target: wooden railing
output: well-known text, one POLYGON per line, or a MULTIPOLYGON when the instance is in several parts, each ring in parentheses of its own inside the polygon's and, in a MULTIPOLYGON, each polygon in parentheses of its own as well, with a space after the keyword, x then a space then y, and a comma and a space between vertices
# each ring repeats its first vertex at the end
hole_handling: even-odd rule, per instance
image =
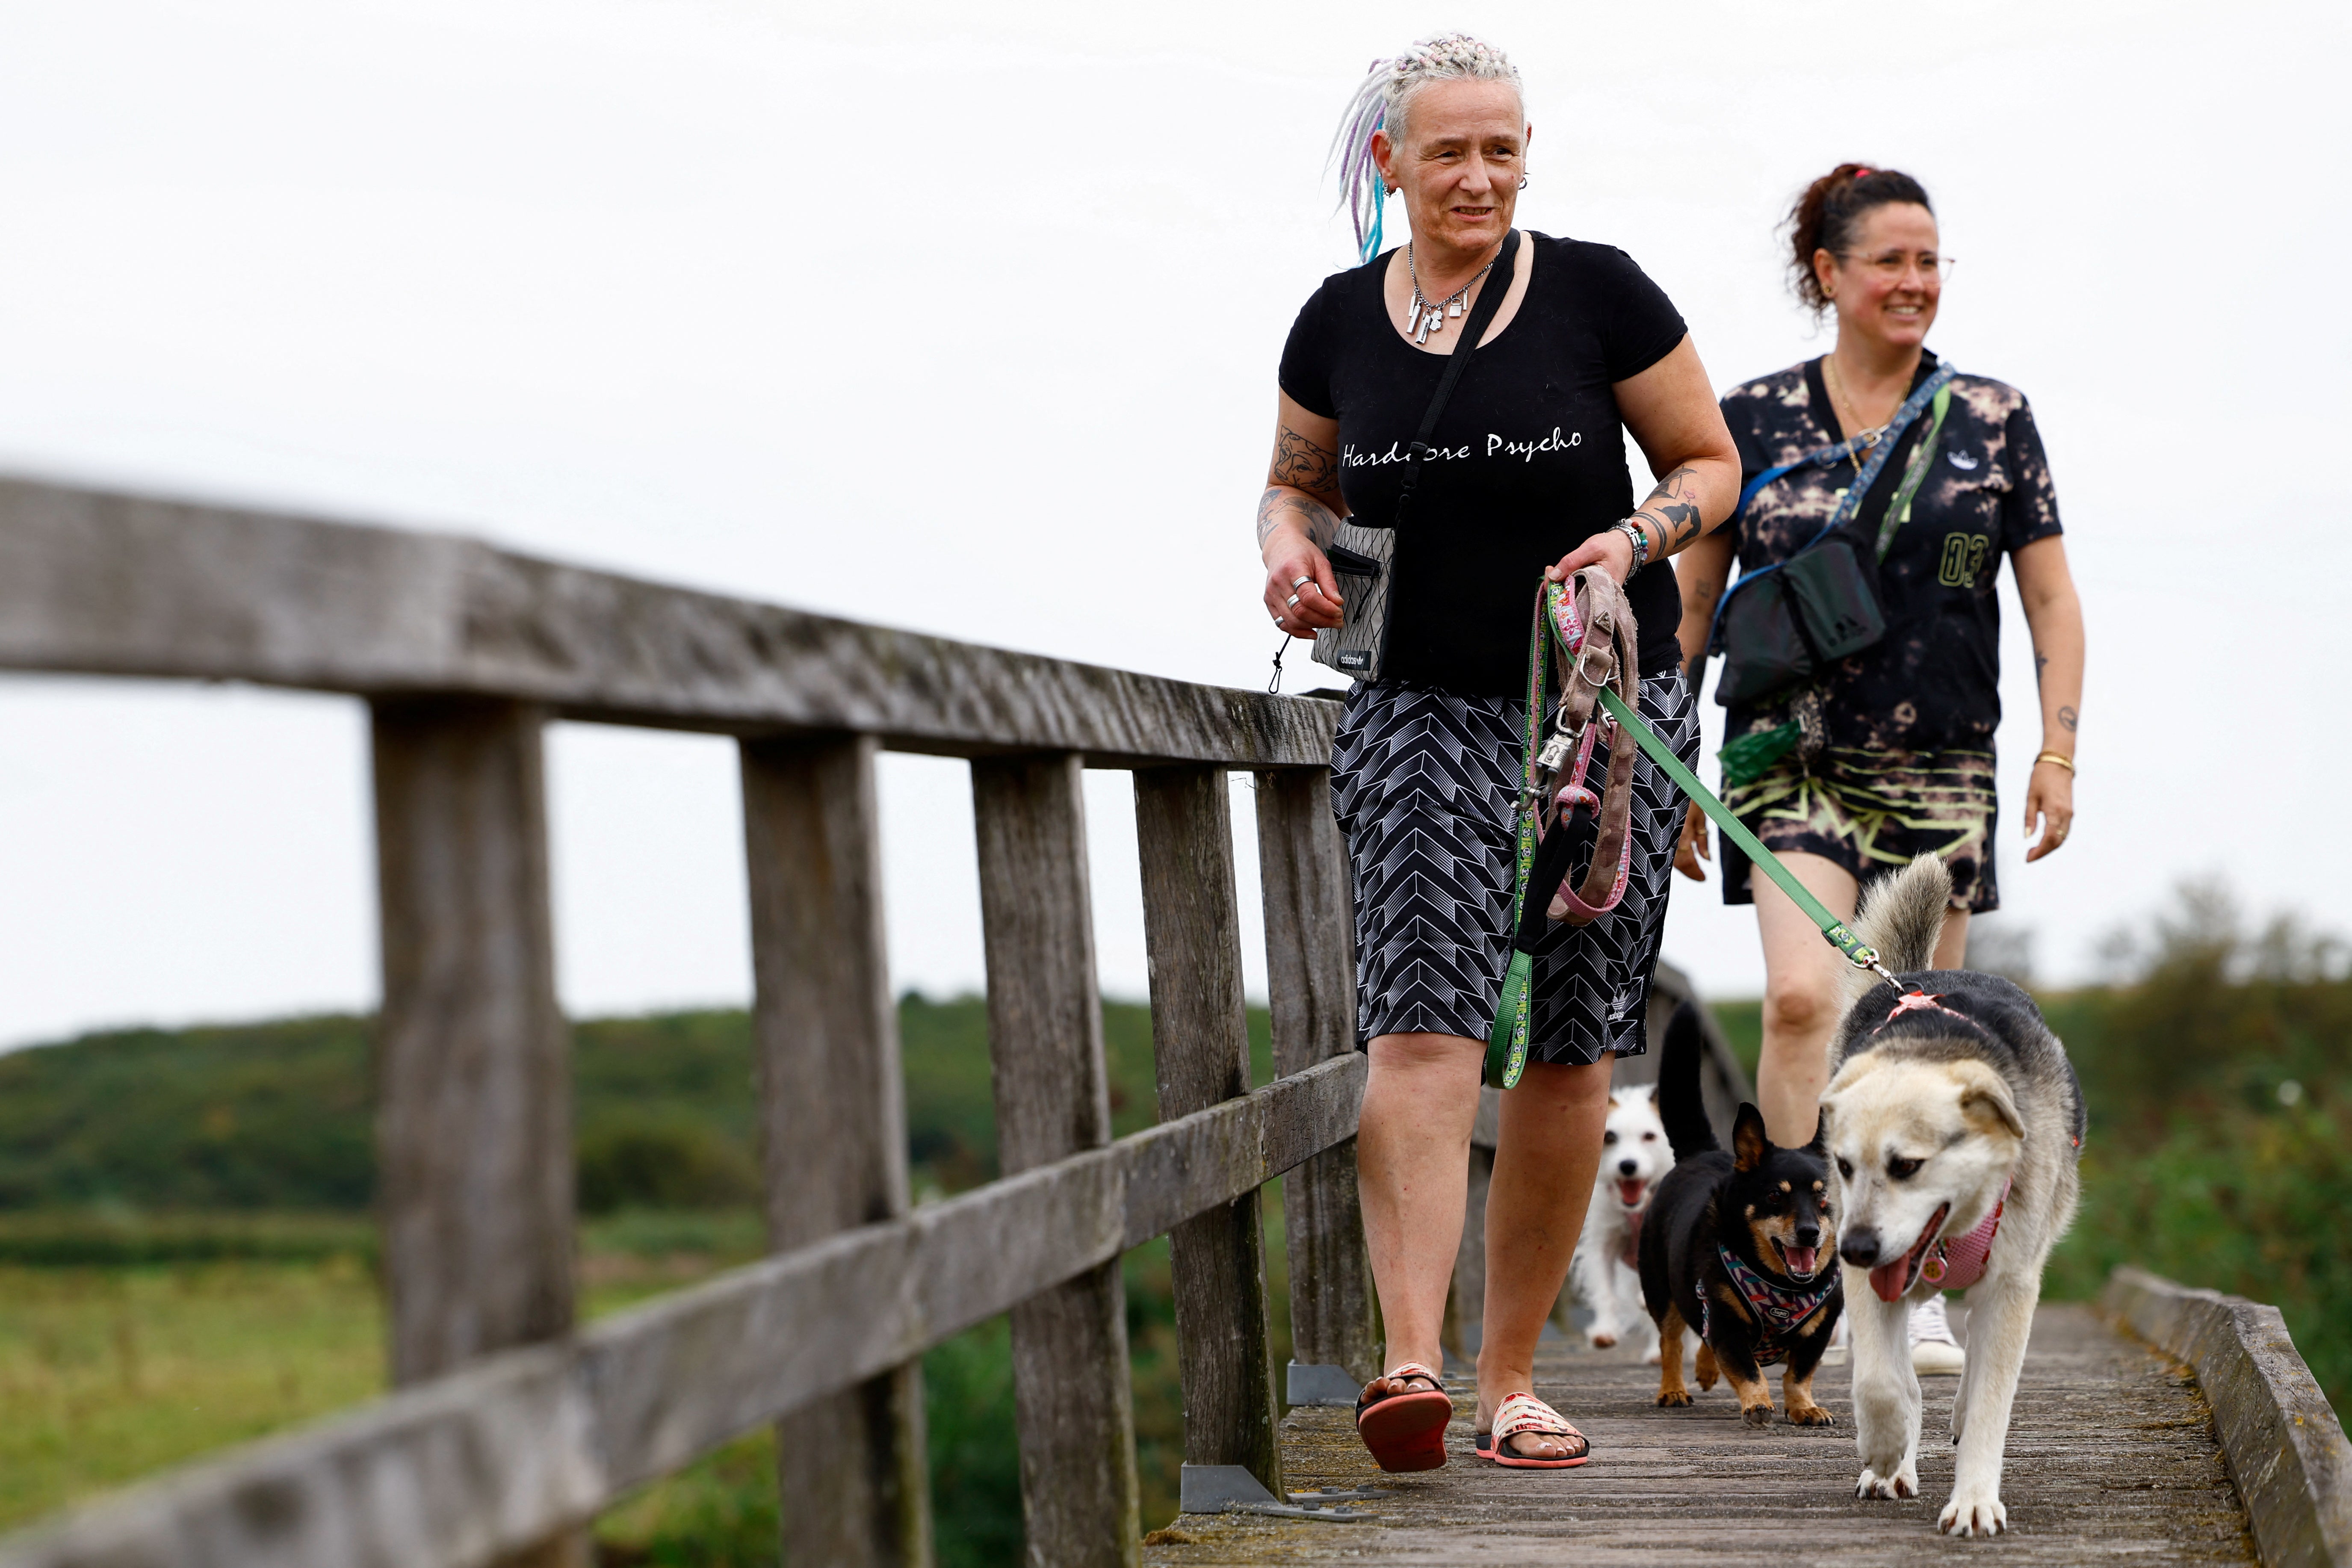
POLYGON ((1354 1186, 1352 1138, 1360 1095, 1346 872, 1326 787, 1335 707, 1008 653, 578 570, 452 539, 0 480, 0 668, 256 682, 362 697, 372 706, 384 995, 377 1040, 379 1201, 394 1394, 355 1412, 154 1481, 0 1546, 4 1568, 446 1565, 582 1561, 586 1521, 624 1491, 791 1412, 777 1447, 788 1563, 917 1563, 929 1559, 919 1356, 991 1316, 1010 1311, 1029 1560, 1055 1565, 1134 1563, 1140 1536, 1119 1254, 1163 1233, 1171 1236, 1188 1463, 1244 1466, 1281 1493, 1258 1188, 1284 1172, 1295 1359, 1369 1376, 1377 1352, 1354 1186), (569 1042, 553 991, 541 731, 550 717, 725 732, 740 739, 755 978, 754 1018, 772 1258, 584 1329, 576 1327, 569 1042), (885 747, 971 759, 1001 1180, 939 1205, 909 1206, 899 1064, 881 913, 874 758, 885 747), (1084 766, 1134 770, 1160 1118, 1147 1132, 1111 1140, 1079 783, 1084 766), (1255 771, 1277 1081, 1251 1092, 1226 773, 1255 771))

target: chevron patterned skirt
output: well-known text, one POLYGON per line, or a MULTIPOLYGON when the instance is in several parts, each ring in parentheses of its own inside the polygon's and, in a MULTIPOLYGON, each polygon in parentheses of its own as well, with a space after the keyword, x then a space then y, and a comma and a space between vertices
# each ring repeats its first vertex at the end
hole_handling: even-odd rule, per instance
MULTIPOLYGON (((1335 746, 1332 784, 1335 811, 1349 848, 1359 969, 1359 1047, 1385 1033, 1432 1032, 1483 1040, 1488 1033, 1507 961, 1515 842, 1513 807, 1521 773, 1521 702, 1389 683, 1358 685, 1346 701, 1335 746)), ((1643 1023, 1667 902, 1672 863, 1686 798, 1646 756, 1637 756, 1633 774, 1632 873, 1624 898, 1613 912, 1584 927, 1553 924, 1536 953, 1529 1059, 1573 1065, 1594 1063, 1605 1050, 1631 1056, 1644 1051, 1643 1023)), ((1640 711, 1688 765, 1696 766, 1701 741, 1696 702, 1681 672, 1674 670, 1640 682, 1640 711)), ((1606 746, 1596 748, 1595 772, 1605 766, 1606 746)))

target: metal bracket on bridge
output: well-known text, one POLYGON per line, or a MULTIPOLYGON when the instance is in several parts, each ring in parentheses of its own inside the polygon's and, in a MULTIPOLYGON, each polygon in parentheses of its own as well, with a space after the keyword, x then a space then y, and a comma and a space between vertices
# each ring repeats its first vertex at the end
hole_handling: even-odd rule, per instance
POLYGON ((1279 1501, 1247 1468, 1234 1465, 1197 1465, 1187 1463, 1181 1466, 1180 1511, 1186 1513, 1237 1512, 1339 1522, 1367 1521, 1379 1517, 1368 1511, 1337 1507, 1299 1505, 1375 1499, 1385 1494, 1373 1489, 1326 1490, 1289 1493, 1290 1502, 1279 1501))
POLYGON ((1352 1408, 1360 1394, 1360 1386, 1345 1367, 1323 1363, 1303 1363, 1294 1360, 1287 1363, 1285 1404, 1293 1406, 1322 1406, 1343 1405, 1352 1408))

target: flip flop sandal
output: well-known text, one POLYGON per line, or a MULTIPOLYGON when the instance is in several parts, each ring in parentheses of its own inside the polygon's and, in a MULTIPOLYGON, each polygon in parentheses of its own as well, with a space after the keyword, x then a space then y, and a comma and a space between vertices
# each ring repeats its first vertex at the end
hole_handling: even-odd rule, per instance
POLYGON ((1591 1445, 1586 1436, 1545 1403, 1530 1394, 1516 1394, 1506 1397, 1497 1410, 1493 1432, 1475 1435, 1477 1455, 1506 1468, 1565 1468, 1581 1467, 1590 1459, 1591 1445), (1510 1438, 1523 1435, 1570 1438, 1582 1445, 1570 1458, 1540 1458, 1521 1456, 1502 1447, 1510 1438))
POLYGON ((1437 1373, 1421 1363, 1405 1363, 1385 1373, 1383 1379, 1425 1382, 1427 1388, 1371 1397, 1369 1388, 1357 1404, 1357 1430, 1382 1470, 1395 1472, 1434 1469, 1447 1463, 1444 1436, 1454 1411, 1451 1397, 1444 1390, 1437 1373))

